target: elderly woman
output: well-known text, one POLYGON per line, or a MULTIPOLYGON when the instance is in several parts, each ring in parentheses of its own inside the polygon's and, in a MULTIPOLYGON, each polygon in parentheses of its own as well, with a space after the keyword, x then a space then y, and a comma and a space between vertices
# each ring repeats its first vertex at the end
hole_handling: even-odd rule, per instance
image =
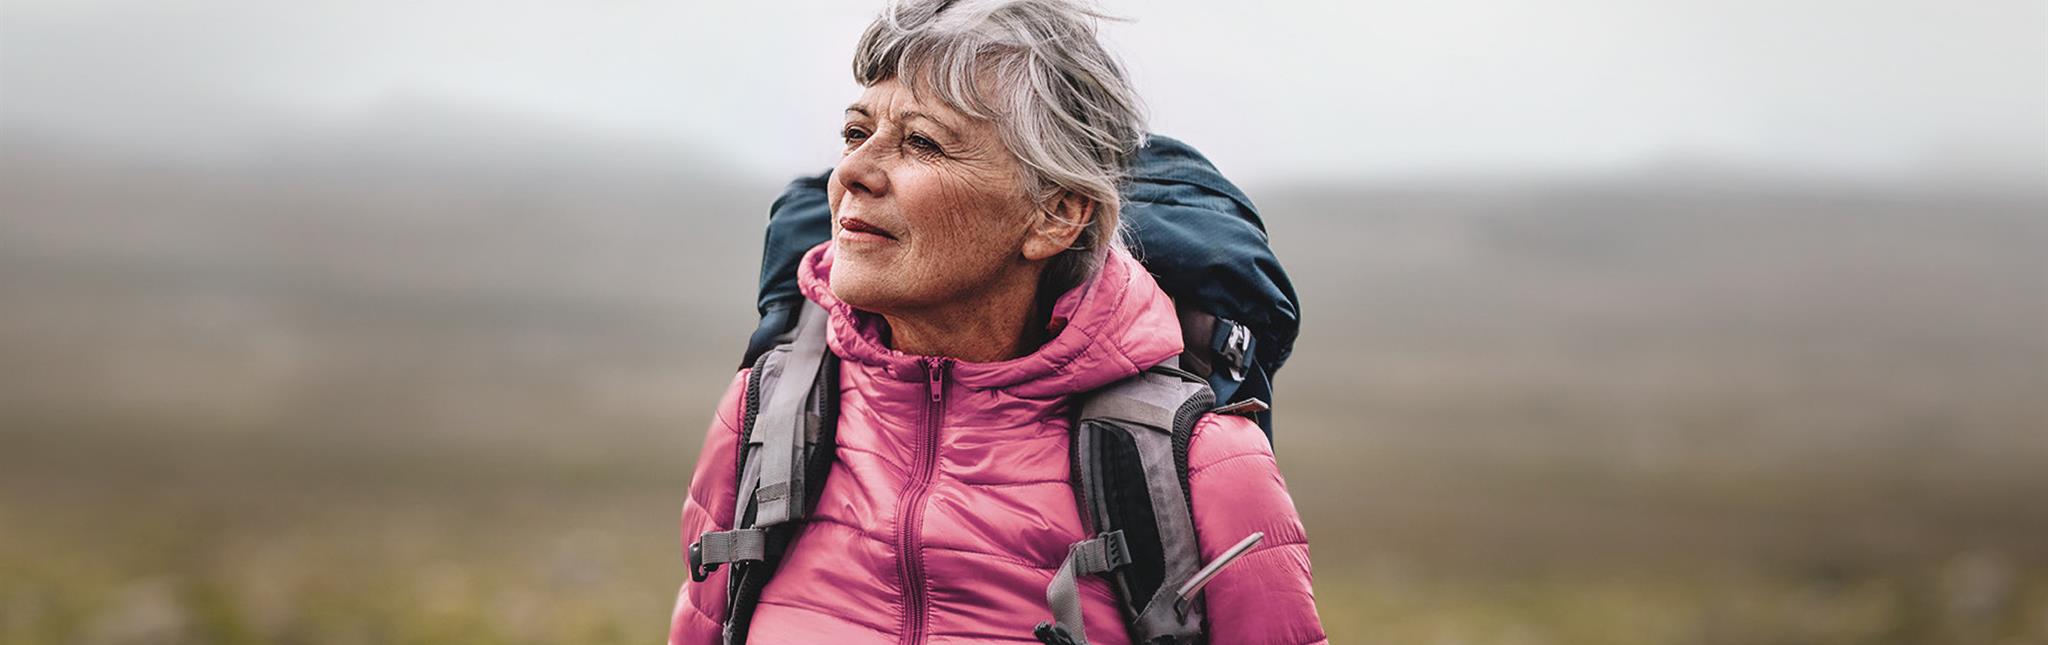
MULTIPOLYGON (((836 443, 808 516, 776 562, 766 586, 736 593, 725 569, 692 565, 696 578, 682 586, 672 618, 670 643, 1132 642, 1134 619, 1102 576, 1071 580, 1070 547, 1092 539, 1073 487, 1070 454, 1076 412, 1086 396, 1175 360, 1184 348, 1174 304, 1119 242, 1119 183, 1145 136, 1138 102, 1121 67, 1096 41, 1093 12, 1063 0, 910 0, 891 4, 862 36, 852 65, 863 91, 845 111, 843 156, 827 186, 833 237, 804 255, 797 277, 802 295, 820 311, 823 349, 836 359, 836 443), (1065 574, 1079 624, 1033 627, 1062 609, 1046 593, 1065 574)), ((1207 583, 1201 590, 1209 642, 1299 644, 1325 641, 1313 604, 1306 538, 1264 435, 1250 418, 1209 412, 1194 418, 1186 447, 1185 487, 1207 583)), ((754 516, 737 485, 743 433, 763 404, 743 369, 725 394, 706 437, 683 513, 684 541, 731 531, 754 516)), ((735 563, 748 548, 725 544, 719 549, 735 563)))

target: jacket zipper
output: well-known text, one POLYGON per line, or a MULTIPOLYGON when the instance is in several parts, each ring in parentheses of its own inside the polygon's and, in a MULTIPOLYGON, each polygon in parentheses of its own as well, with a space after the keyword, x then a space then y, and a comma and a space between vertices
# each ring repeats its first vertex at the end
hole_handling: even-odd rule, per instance
POLYGON ((919 468, 909 490, 905 494, 899 514, 902 522, 898 532, 903 536, 899 562, 905 593, 906 614, 902 642, 906 645, 920 645, 925 639, 927 602, 921 555, 922 519, 926 496, 935 474, 940 430, 943 417, 943 402, 945 370, 951 364, 948 358, 926 358, 925 363, 930 395, 926 411, 926 437, 919 453, 919 468))

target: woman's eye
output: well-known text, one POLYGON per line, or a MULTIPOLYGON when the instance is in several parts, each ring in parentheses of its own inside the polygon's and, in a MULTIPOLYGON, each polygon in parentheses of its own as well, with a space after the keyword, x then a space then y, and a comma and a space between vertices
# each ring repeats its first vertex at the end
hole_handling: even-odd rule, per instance
POLYGON ((858 128, 850 127, 842 130, 842 138, 848 145, 864 140, 867 136, 865 132, 858 128))
POLYGON ((915 148, 923 152, 935 154, 941 152, 940 147, 934 142, 927 138, 920 135, 913 135, 908 138, 908 142, 915 148))

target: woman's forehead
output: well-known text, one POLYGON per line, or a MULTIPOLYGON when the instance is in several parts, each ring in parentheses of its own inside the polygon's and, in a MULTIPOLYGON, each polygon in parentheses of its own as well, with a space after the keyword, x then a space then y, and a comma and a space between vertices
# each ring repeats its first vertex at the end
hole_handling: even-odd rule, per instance
POLYGON ((859 114, 865 118, 892 121, 903 121, 922 119, 933 123, 957 135, 971 134, 992 126, 992 122, 961 111, 939 97, 938 93, 929 88, 920 92, 892 77, 869 86, 846 110, 847 115, 859 114))

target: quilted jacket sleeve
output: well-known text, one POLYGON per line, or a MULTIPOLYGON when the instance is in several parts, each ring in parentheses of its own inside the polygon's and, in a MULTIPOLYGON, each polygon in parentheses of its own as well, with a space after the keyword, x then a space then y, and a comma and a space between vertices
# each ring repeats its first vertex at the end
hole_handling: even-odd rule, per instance
POLYGON ((1299 645, 1328 642, 1315 608, 1307 537, 1267 441, 1255 422, 1242 416, 1210 414, 1197 423, 1189 449, 1192 511, 1204 561, 1210 561, 1251 532, 1265 532, 1263 541, 1221 572, 1205 589, 1211 643, 1299 645))
MULTIPOLYGON (((687 571, 687 547, 704 532, 729 529, 733 512, 737 445, 747 371, 742 369, 723 396, 704 439, 681 513, 681 543, 683 547, 683 570, 687 571)), ((710 645, 720 642, 721 618, 725 612, 726 568, 722 567, 701 583, 689 581, 686 573, 673 610, 668 641, 670 645, 710 645)))

